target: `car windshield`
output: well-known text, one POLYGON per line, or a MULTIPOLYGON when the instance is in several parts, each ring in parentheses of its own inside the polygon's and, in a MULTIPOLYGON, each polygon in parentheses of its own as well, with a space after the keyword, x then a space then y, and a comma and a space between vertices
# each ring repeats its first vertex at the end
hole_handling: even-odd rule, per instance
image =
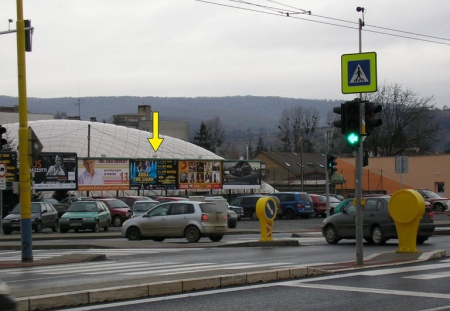
POLYGON ((70 212, 96 212, 97 210, 97 208, 96 203, 92 202, 75 202, 69 207, 67 211, 70 212))
POLYGON ((106 201, 110 208, 129 208, 129 206, 121 200, 117 199, 118 200, 110 200, 106 201))
POLYGON ((430 198, 434 199, 441 198, 439 195, 431 191, 423 191, 425 195, 429 197, 430 198))
POLYGON ((329 197, 329 202, 333 202, 337 203, 341 202, 341 201, 334 197, 330 196, 329 197))
MULTIPOLYGON (((41 211, 41 205, 37 203, 31 203, 31 212, 34 213, 40 213, 41 211)), ((20 214, 20 204, 17 204, 11 212, 11 214, 20 214)))

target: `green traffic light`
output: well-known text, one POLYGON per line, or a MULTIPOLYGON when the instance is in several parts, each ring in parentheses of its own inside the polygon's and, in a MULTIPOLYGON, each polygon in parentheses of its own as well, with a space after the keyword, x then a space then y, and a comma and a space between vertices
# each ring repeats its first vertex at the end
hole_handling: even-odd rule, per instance
POLYGON ((350 146, 354 146, 358 144, 359 142, 359 135, 355 133, 349 133, 346 138, 348 143, 350 146))

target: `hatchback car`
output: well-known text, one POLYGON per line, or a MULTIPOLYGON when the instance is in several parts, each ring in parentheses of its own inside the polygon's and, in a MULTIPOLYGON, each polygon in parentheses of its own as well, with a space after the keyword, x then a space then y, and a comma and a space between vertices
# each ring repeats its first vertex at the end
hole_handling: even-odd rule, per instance
POLYGON ((136 217, 142 215, 154 207, 159 204, 161 204, 160 202, 153 200, 145 200, 143 201, 136 201, 133 205, 131 209, 132 211, 132 217, 136 217))
MULTIPOLYGON (((58 212, 56 210, 51 204, 44 202, 31 202, 31 211, 32 229, 37 233, 41 233, 44 228, 51 228, 53 232, 57 232, 59 228, 58 212)), ((21 219, 20 202, 14 208, 9 215, 6 216, 2 221, 3 234, 10 234, 14 231, 20 231, 21 219)))
MULTIPOLYGON (((365 204, 363 208, 363 237, 369 244, 381 245, 385 244, 387 240, 398 238, 395 224, 389 213, 388 204, 391 196, 379 196, 377 197, 370 197, 365 199, 365 204)), ((330 244, 336 244, 342 239, 355 239, 355 215, 356 207, 351 204, 343 208, 340 213, 329 217, 324 220, 322 226, 322 233, 326 240, 330 244)), ((420 222, 417 237, 417 243, 421 244, 434 234, 435 225, 433 219, 433 214, 430 208, 426 206, 424 214, 420 222)))
POLYGON ((111 214, 111 225, 118 227, 122 226, 123 222, 131 218, 132 214, 132 211, 130 207, 126 203, 119 199, 113 198, 103 198, 101 199, 95 199, 104 202, 111 214))
MULTIPOLYGON (((316 217, 321 216, 325 218, 327 216, 327 212, 326 197, 321 195, 311 194, 310 194, 313 204, 313 208, 315 212, 315 215, 316 217)), ((331 211, 330 209, 330 214, 332 214, 331 211)))
POLYGON ((111 223, 111 215, 109 210, 103 202, 95 200, 89 201, 85 201, 77 201, 72 203, 60 219, 60 229, 61 233, 67 233, 70 229, 74 229, 76 233, 80 230, 91 230, 98 233, 101 227, 107 232, 111 223))
POLYGON ((269 195, 276 197, 280 200, 279 214, 287 219, 293 219, 297 216, 306 219, 310 217, 315 215, 315 213, 312 200, 309 194, 305 192, 276 192, 269 195))
POLYGON ((143 238, 149 238, 155 241, 162 241, 167 238, 185 238, 191 243, 195 243, 199 241, 201 237, 208 237, 213 241, 220 241, 228 229, 227 209, 221 205, 217 205, 212 202, 177 201, 162 203, 140 216, 129 219, 123 224, 121 234, 130 240, 139 240, 143 238))
POLYGON ((450 202, 448 198, 445 198, 440 196, 434 192, 433 192, 429 190, 422 190, 418 189, 420 190, 415 190, 421 194, 425 201, 429 202, 433 211, 436 212, 443 212, 447 210, 450 202))

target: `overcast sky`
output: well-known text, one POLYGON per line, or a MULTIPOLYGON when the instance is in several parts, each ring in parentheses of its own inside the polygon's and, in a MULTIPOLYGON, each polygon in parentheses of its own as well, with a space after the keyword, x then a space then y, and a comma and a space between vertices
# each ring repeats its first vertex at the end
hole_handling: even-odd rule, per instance
MULTIPOLYGON (((353 99, 356 94, 341 94, 341 55, 359 52, 358 19, 364 17, 355 7, 365 7, 362 52, 377 52, 378 83, 397 83, 416 92, 421 97, 435 97, 433 102, 437 107, 450 106, 450 0, 415 1, 405 0, 276 0, 247 0, 247 4, 241 4, 236 0, 211 0, 214 4, 191 0, 23 0, 25 19, 31 19, 35 30, 33 38, 33 52, 26 53, 27 71, 27 92, 29 97, 145 96, 180 97, 254 95, 314 99, 353 99), (312 15, 299 14, 302 10, 311 11, 312 15), (421 39, 411 40, 391 34, 421 39)), ((16 34, 0 34, 0 95, 18 96, 17 79, 16 34)), ((8 30, 10 18, 15 21, 10 24, 11 30, 16 28, 16 1, 0 0, 0 32, 8 30)))

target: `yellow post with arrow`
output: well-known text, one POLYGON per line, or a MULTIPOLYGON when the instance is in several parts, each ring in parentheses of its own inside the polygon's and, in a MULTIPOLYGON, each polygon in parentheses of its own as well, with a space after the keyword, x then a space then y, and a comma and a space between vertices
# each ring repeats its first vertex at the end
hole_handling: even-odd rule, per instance
POLYGON ((148 138, 148 140, 152 147, 155 152, 157 152, 164 139, 159 137, 159 113, 157 112, 153 112, 153 136, 152 138, 148 138))

